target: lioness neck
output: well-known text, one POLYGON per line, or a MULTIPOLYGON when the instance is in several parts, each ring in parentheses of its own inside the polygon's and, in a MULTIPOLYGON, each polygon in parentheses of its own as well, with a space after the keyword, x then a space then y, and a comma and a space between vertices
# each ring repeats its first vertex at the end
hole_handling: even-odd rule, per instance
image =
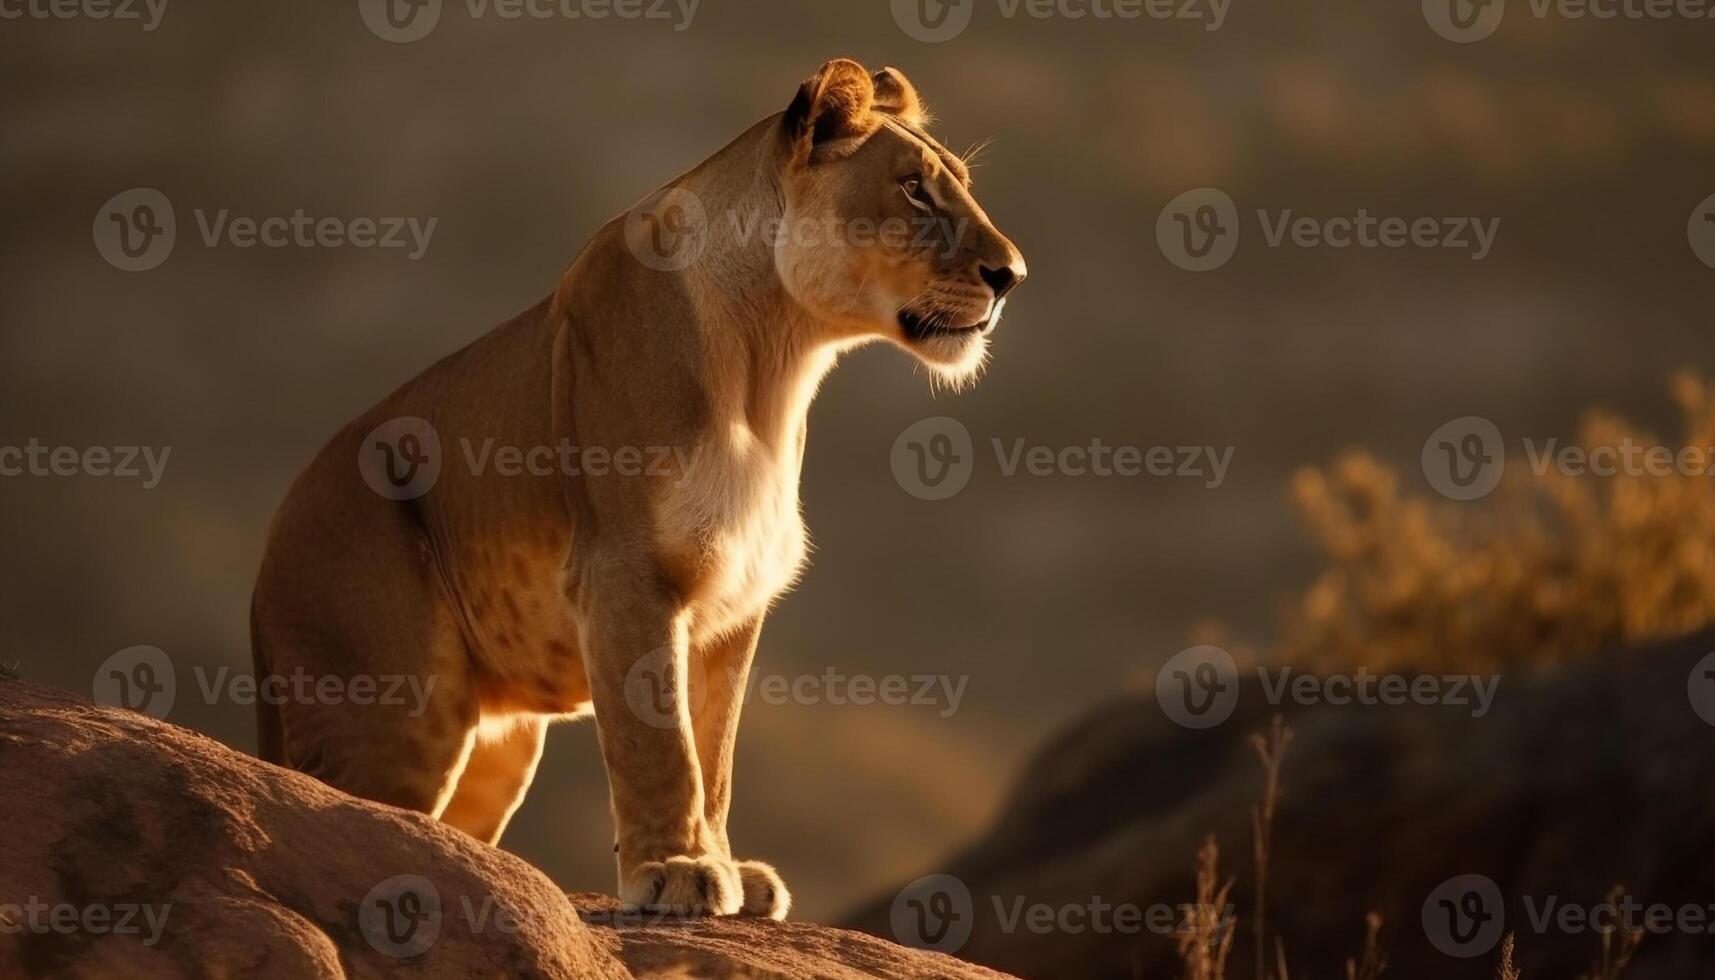
POLYGON ((683 273, 696 309, 695 325, 706 365, 712 421, 737 437, 750 436, 794 461, 800 458, 808 410, 821 381, 834 364, 841 346, 829 330, 792 297, 779 277, 773 249, 773 234, 785 217, 785 199, 779 176, 786 152, 777 116, 761 121, 676 183, 697 195, 707 213, 706 242, 699 260, 683 273))

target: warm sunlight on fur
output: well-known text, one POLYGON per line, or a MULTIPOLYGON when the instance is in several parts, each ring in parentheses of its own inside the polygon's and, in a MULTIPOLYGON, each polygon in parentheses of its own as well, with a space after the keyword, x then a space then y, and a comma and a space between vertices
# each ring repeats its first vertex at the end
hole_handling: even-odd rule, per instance
POLYGON ((258 674, 410 674, 438 683, 420 713, 304 702, 259 707, 262 753, 352 794, 433 814, 480 839, 496 843, 534 776, 548 721, 594 712, 610 779, 620 897, 628 906, 678 914, 787 915, 791 895, 769 864, 734 859, 727 827, 741 696, 766 611, 795 582, 809 551, 798 498, 809 404, 840 351, 877 338, 902 346, 948 385, 975 378, 1009 291, 1025 278, 1024 259, 972 198, 967 166, 927 134, 921 99, 902 73, 834 60, 801 87, 791 104, 596 233, 549 298, 424 373, 345 428, 299 478, 276 517, 253 601, 253 651, 258 674), (573 444, 612 452, 664 450, 659 473, 585 472, 513 480, 459 468, 459 446, 488 439, 523 448, 573 444), (399 501, 366 487, 353 460, 394 446, 375 436, 389 425, 431 421, 447 464, 430 490, 399 501), (694 241, 695 253, 657 248, 694 241))

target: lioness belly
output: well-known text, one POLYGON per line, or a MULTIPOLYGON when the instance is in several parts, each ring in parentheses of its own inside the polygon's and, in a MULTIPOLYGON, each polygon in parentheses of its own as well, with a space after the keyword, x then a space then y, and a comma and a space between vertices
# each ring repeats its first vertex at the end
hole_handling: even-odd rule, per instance
POLYGON ((478 697, 484 714, 511 713, 567 714, 585 710, 591 698, 575 624, 561 584, 566 549, 539 537, 473 541, 458 559, 455 586, 475 670, 478 697))

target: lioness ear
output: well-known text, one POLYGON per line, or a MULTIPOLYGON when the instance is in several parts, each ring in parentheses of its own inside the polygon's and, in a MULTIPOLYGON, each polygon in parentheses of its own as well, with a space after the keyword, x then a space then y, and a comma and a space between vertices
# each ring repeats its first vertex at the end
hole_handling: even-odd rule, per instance
POLYGON ((789 135, 803 151, 833 140, 864 134, 875 126, 870 117, 876 94, 873 81, 864 66, 848 59, 836 59, 826 63, 818 73, 803 83, 784 116, 784 124, 789 135))
POLYGON ((875 108, 893 115, 914 128, 923 128, 926 121, 927 111, 913 84, 897 69, 888 65, 874 75, 872 81, 875 93, 875 108))

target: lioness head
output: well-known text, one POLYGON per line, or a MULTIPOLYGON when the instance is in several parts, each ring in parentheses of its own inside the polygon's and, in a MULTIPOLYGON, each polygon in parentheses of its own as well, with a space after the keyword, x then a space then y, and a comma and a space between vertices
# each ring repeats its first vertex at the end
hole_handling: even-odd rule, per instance
POLYGON ((1026 277, 1026 265, 1017 247, 995 227, 973 196, 967 165, 925 132, 926 112, 913 86, 899 71, 888 67, 872 74, 853 60, 831 61, 802 85, 781 121, 789 154, 783 178, 785 230, 776 245, 776 267, 793 297, 827 323, 851 336, 879 336, 903 347, 942 376, 962 381, 979 368, 1009 292, 1026 277))

